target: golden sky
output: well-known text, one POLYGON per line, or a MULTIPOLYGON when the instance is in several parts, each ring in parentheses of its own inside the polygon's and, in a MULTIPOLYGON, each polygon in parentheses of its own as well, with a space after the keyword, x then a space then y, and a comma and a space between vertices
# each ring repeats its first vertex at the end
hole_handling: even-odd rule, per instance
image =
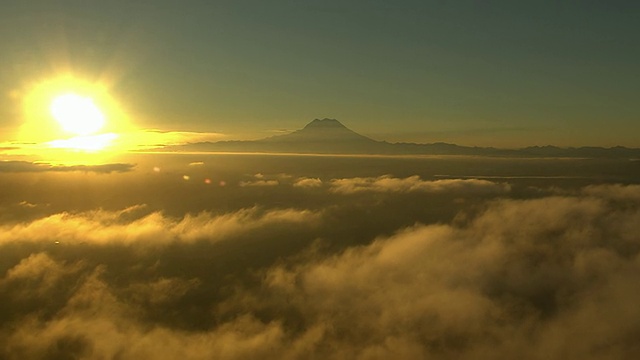
MULTIPOLYGON (((512 147, 552 144, 562 146, 640 146, 637 137, 640 109, 635 97, 638 91, 638 5, 632 2, 567 4, 554 2, 493 2, 489 4, 406 1, 391 3, 377 1, 278 2, 124 1, 95 2, 5 1, 0 18, 1 137, 0 141, 21 140, 18 129, 31 126, 54 129, 56 123, 38 117, 50 105, 47 98, 32 102, 33 92, 39 85, 72 78, 75 84, 50 88, 53 93, 75 92, 91 97, 106 115, 107 123, 124 133, 136 129, 188 134, 215 139, 257 139, 282 131, 299 129, 314 118, 335 117, 352 129, 377 140, 421 142, 445 141, 465 145, 512 147)), ((150 140, 138 135, 142 144, 150 140)))

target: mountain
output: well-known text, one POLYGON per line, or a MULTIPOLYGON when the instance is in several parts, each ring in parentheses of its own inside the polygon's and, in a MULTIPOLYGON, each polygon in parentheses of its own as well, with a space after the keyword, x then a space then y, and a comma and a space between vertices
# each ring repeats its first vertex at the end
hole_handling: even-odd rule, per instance
POLYGON ((301 129, 288 134, 276 136, 256 141, 262 146, 266 146, 278 149, 283 152, 324 153, 378 153, 384 149, 388 144, 367 137, 359 134, 349 129, 337 120, 325 118, 326 119, 316 119, 311 122, 301 129))
POLYGON ((385 142, 374 140, 350 130, 337 120, 324 118, 326 119, 315 119, 303 128, 287 134, 274 136, 263 139, 250 141, 227 141, 195 143, 165 148, 167 150, 196 151, 257 152, 304 153, 333 154, 371 154, 388 153, 391 145, 385 142))
POLYGON ((337 120, 325 118, 324 120, 316 119, 311 122, 301 129, 288 134, 271 137, 261 141, 270 142, 280 142, 303 143, 309 142, 318 143, 354 143, 371 144, 379 142, 357 133, 349 129, 337 120))
POLYGON ((334 154, 369 154, 392 155, 460 155, 526 157, 574 157, 597 158, 623 158, 636 159, 640 158, 640 149, 620 147, 607 148, 595 147, 563 148, 552 146, 536 146, 519 149, 499 149, 491 147, 470 147, 444 143, 417 144, 413 143, 389 143, 385 141, 378 141, 357 133, 349 129, 336 119, 314 119, 303 128, 284 135, 279 135, 257 140, 247 141, 232 141, 204 142, 173 146, 168 146, 157 150, 166 151, 242 152, 289 153, 334 154))

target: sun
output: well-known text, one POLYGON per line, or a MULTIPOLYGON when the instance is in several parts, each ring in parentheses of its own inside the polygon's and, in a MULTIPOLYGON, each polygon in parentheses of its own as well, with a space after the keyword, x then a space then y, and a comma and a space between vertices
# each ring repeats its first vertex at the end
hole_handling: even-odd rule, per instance
POLYGON ((18 116, 22 123, 15 131, 16 142, 43 156, 53 156, 53 154, 66 154, 70 157, 75 157, 77 153, 89 153, 94 155, 98 152, 120 153, 130 146, 123 141, 127 134, 134 133, 136 128, 130 120, 131 116, 113 94, 112 82, 102 79, 89 79, 66 72, 46 79, 23 83, 19 96, 22 111, 18 116))
POLYGON ((101 110, 97 107, 92 99, 88 97, 85 97, 72 93, 56 96, 52 101, 50 107, 50 111, 52 116, 60 125, 65 132, 83 136, 95 133, 104 127, 105 123, 105 117, 101 110))

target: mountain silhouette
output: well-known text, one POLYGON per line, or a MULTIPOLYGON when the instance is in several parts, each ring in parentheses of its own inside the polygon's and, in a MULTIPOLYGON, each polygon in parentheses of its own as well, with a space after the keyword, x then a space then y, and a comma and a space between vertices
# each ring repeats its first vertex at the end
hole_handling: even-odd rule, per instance
POLYGON ((518 149, 499 149, 491 147, 470 147, 440 142, 427 144, 409 143, 391 143, 375 140, 353 131, 335 119, 323 118, 325 119, 315 119, 302 128, 287 134, 279 135, 257 140, 245 141, 226 141, 191 143, 183 145, 168 146, 158 150, 165 151, 230 152, 298 153, 323 154, 361 154, 384 155, 464 155, 487 156, 530 157, 574 157, 597 158, 623 158, 636 159, 640 158, 640 149, 620 147, 607 148, 597 147, 563 148, 552 146, 535 146, 518 149))
POLYGON ((275 136, 257 141, 257 143, 264 145, 271 145, 276 148, 280 148, 283 152, 302 152, 325 153, 360 153, 379 152, 385 143, 377 141, 357 133, 349 129, 337 120, 325 118, 326 119, 316 119, 311 122, 301 129, 288 134, 275 136))
POLYGON ((288 134, 276 136, 269 138, 263 140, 267 141, 294 142, 344 142, 378 142, 350 130, 337 120, 325 118, 326 119, 316 119, 311 122, 301 129, 288 134))
POLYGON ((165 148, 169 150, 198 151, 258 152, 299 153, 338 154, 372 154, 389 153, 389 143, 377 141, 357 133, 349 129, 336 119, 314 119, 303 128, 287 134, 279 135, 257 140, 247 141, 227 141, 195 143, 165 148))

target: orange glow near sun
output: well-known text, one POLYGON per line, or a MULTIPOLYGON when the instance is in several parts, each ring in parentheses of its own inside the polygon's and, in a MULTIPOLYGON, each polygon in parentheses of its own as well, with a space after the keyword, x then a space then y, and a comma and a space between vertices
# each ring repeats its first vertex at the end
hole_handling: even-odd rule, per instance
POLYGON ((119 138, 119 134, 131 131, 131 126, 126 115, 115 99, 110 95, 106 86, 97 82, 92 82, 70 75, 64 75, 34 84, 27 90, 23 102, 23 125, 18 134, 18 139, 24 143, 45 144, 49 148, 66 149, 76 151, 94 152, 114 148, 114 141, 119 138))

